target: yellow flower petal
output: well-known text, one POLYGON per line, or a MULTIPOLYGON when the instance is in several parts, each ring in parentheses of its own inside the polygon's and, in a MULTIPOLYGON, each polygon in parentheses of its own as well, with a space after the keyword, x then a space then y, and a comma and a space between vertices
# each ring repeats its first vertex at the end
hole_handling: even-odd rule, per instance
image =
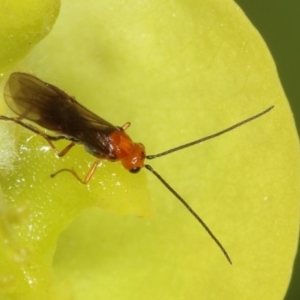
POLYGON ((9 204, 25 204, 30 212, 23 212, 22 224, 16 228, 20 249, 26 249, 27 264, 15 264, 13 268, 5 261, 3 269, 16 277, 2 290, 18 299, 45 299, 52 284, 51 263, 58 235, 83 209, 88 207, 61 236, 54 261, 54 271, 59 284, 55 291, 55 299, 77 298, 82 299, 267 299, 282 299, 288 284, 298 237, 299 203, 299 144, 292 116, 280 84, 274 64, 264 43, 240 10, 230 1, 207 1, 153 2, 140 3, 129 1, 112 3, 106 1, 64 2, 60 16, 51 34, 38 45, 16 69, 32 73, 66 91, 102 117, 117 125, 130 121, 132 125, 128 131, 132 138, 146 145, 148 154, 153 154, 216 132, 274 105, 275 109, 263 117, 216 139, 151 162, 154 168, 182 195, 207 223, 228 251, 233 261, 231 267, 209 236, 183 207, 150 173, 147 177, 149 184, 145 182, 146 169, 137 175, 127 174, 119 164, 102 163, 88 189, 66 174, 50 179, 48 174, 62 167, 73 167, 83 173, 94 159, 78 146, 65 159, 56 159, 51 151, 46 151, 40 136, 25 140, 32 135, 23 131, 17 145, 22 145, 19 171, 1 181, 9 204), (90 207, 97 205, 108 210, 145 216, 151 215, 147 185, 156 210, 155 217, 149 220, 139 219, 132 215, 120 216, 90 207))

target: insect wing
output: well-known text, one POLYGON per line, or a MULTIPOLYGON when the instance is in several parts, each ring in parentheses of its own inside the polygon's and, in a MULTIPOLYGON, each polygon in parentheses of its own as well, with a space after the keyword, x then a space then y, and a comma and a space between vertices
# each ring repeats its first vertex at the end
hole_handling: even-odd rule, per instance
POLYGON ((4 93, 5 100, 8 106, 11 110, 22 118, 29 120, 37 124, 46 129, 53 131, 77 141, 100 153, 104 154, 108 152, 109 142, 107 136, 112 132, 119 129, 98 116, 83 106, 70 96, 60 89, 29 74, 16 72, 11 75, 5 86, 4 93))
POLYGON ((49 130, 61 132, 63 128, 71 122, 72 128, 77 125, 84 123, 91 122, 95 126, 100 130, 107 130, 109 131, 115 128, 112 124, 99 117, 81 105, 73 98, 68 95, 63 91, 52 85, 44 82, 34 76, 24 73, 13 73, 10 77, 5 86, 4 92, 5 100, 10 109, 22 118, 28 119, 49 130))

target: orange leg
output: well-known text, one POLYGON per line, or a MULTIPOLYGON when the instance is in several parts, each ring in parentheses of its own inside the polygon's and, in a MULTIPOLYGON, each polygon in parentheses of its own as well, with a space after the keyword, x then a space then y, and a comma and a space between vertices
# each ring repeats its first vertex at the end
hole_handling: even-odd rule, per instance
POLYGON ((58 170, 58 171, 50 175, 53 178, 57 175, 62 172, 69 172, 79 181, 84 184, 87 184, 91 179, 96 170, 98 165, 99 165, 100 159, 99 159, 95 161, 85 176, 84 179, 81 179, 77 173, 72 169, 66 169, 66 168, 58 170))
POLYGON ((122 127, 124 131, 128 129, 130 127, 131 123, 130 122, 126 122, 128 123, 125 123, 122 127))
POLYGON ((52 142, 53 141, 61 140, 62 139, 66 139, 66 137, 64 136, 54 136, 48 135, 42 131, 35 127, 30 124, 22 122, 22 117, 12 118, 4 116, 0 116, 0 120, 11 121, 12 121, 35 133, 43 137, 58 156, 61 157, 68 153, 68 152, 76 143, 77 142, 73 141, 63 149, 64 150, 59 151, 52 142))
POLYGON ((77 144, 74 142, 72 142, 63 149, 60 151, 58 151, 58 150, 53 143, 49 139, 45 138, 48 143, 54 151, 57 156, 62 157, 66 154, 67 154, 70 149, 74 146, 77 144))

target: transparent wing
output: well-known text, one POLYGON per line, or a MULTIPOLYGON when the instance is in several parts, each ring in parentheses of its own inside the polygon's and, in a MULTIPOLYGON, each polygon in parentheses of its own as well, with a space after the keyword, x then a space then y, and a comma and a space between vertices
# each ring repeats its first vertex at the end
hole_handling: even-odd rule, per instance
POLYGON ((108 145, 107 136, 112 132, 119 129, 90 111, 79 103, 73 98, 60 89, 29 74, 23 73, 12 73, 4 88, 4 94, 5 100, 10 109, 20 117, 31 121, 46 129, 57 132, 68 137, 73 137, 82 143, 95 149, 104 150, 108 145))

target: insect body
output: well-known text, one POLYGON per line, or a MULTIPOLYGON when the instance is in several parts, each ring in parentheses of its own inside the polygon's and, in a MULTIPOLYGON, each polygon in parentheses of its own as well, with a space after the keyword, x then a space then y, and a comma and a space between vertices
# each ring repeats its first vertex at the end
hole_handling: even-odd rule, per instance
POLYGON ((61 172, 69 172, 83 184, 88 183, 96 170, 101 159, 105 159, 111 161, 121 161, 124 167, 132 173, 136 173, 143 167, 152 172, 175 197, 180 201, 205 229, 221 250, 231 264, 231 260, 226 250, 204 222, 199 216, 189 205, 150 165, 144 163, 145 159, 152 159, 172 153, 216 137, 232 130, 258 118, 271 110, 273 106, 253 116, 223 130, 192 142, 171 149, 155 155, 146 155, 144 146, 139 143, 134 143, 125 131, 131 124, 127 123, 121 127, 115 126, 98 116, 83 106, 70 96, 60 89, 29 74, 16 72, 11 74, 5 86, 4 95, 5 100, 8 106, 19 117, 0 116, 0 120, 12 121, 26 128, 43 137, 59 157, 64 156, 71 148, 77 144, 82 144, 89 153, 97 158, 83 179, 72 169, 61 169, 50 175, 54 177, 61 172), (70 144, 66 146, 63 150, 58 151, 53 142, 62 139, 70 141, 70 144), (58 135, 49 135, 32 125, 23 121, 23 119, 31 121, 46 129, 54 132, 58 135))

